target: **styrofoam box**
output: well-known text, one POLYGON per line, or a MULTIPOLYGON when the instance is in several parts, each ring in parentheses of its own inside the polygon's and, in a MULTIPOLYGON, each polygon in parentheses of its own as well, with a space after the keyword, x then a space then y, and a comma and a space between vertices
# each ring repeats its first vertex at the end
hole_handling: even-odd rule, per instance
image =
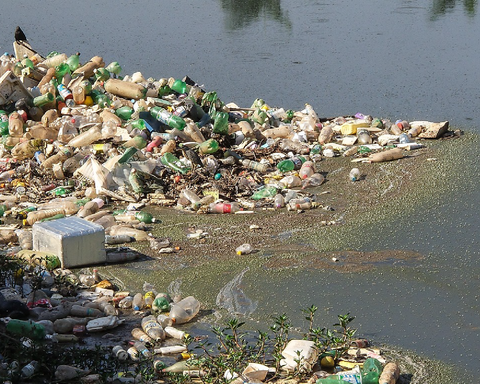
POLYGON ((80 266, 92 265, 106 262, 105 241, 105 232, 103 226, 96 224, 75 216, 39 223, 35 223, 32 228, 33 240, 33 249, 37 251, 48 252, 52 253, 58 256, 61 262, 62 268, 68 268, 80 266))

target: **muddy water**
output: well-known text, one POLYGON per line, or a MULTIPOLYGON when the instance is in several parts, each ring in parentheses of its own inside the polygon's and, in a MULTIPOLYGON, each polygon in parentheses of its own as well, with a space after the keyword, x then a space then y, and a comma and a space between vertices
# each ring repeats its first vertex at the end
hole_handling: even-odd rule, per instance
MULTIPOLYGON (((480 119, 478 107, 479 18, 477 1, 407 0, 382 1, 374 0, 324 2, 291 0, 179 2, 149 1, 135 4, 121 0, 111 4, 86 1, 74 7, 68 2, 45 4, 34 10, 30 1, 19 0, 2 9, 0 48, 10 52, 15 25, 20 24, 33 46, 44 54, 54 50, 71 54, 79 50, 83 62, 100 53, 107 62, 120 61, 126 75, 141 70, 147 77, 182 77, 187 74, 210 90, 216 90, 223 101, 248 106, 259 96, 271 105, 299 109, 308 101, 322 117, 361 112, 392 119, 450 120, 453 126, 476 132, 480 119)), ((480 373, 478 337, 479 318, 478 291, 478 195, 474 162, 478 141, 471 138, 451 150, 449 157, 434 164, 417 190, 409 189, 394 206, 386 202, 382 208, 350 220, 330 231, 318 225, 313 217, 307 229, 285 228, 268 236, 267 246, 253 258, 198 266, 175 256, 164 257, 166 272, 153 271, 149 262, 122 266, 111 272, 136 287, 144 279, 165 287, 177 276, 185 276, 179 288, 186 293, 197 293, 207 303, 214 306, 218 292, 249 266, 238 285, 232 284, 241 304, 256 310, 245 312, 255 321, 265 320, 273 311, 286 312, 301 326, 300 309, 314 304, 320 307, 325 325, 333 324, 336 314, 350 312, 357 316, 356 323, 363 335, 445 361, 475 375, 480 373), (335 255, 340 262, 318 269, 319 251, 354 251, 335 255), (353 258, 355 266, 366 257, 371 259, 372 268, 340 268, 353 258), (394 257, 375 256, 375 252, 387 252, 398 251, 394 257), (305 268, 297 260, 303 255, 310 261, 305 268), (180 271, 171 269, 175 261, 183 267, 180 271)), ((230 219, 217 225, 228 226, 230 236, 235 240, 237 223, 230 219)), ((209 252, 200 248, 194 257, 208 261, 209 252)), ((180 240, 173 223, 165 232, 180 240)), ((211 224, 212 238, 221 233, 211 224)), ((386 181, 386 186, 380 185, 380 196, 391 184, 386 181)), ((332 179, 346 170, 332 171, 332 179)), ((202 220, 188 217, 184 223, 202 220)), ((377 170, 388 176, 389 168, 377 170)), ((227 255, 226 245, 220 248, 227 255)))

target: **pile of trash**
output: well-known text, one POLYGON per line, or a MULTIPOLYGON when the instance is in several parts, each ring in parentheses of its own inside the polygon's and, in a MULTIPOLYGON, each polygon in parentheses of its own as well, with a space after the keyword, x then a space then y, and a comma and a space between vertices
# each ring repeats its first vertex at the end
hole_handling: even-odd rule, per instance
MULTIPOLYGON (((137 364, 148 364, 156 378, 167 380, 169 373, 178 373, 192 380, 206 376, 199 350, 187 338, 202 340, 209 335, 189 335, 184 326, 199 316, 201 304, 194 296, 180 297, 156 291, 154 286, 145 282, 143 291, 135 294, 125 291, 119 291, 109 280, 102 280, 97 271, 75 274, 66 269, 56 269, 50 272, 42 268, 42 289, 32 290, 24 301, 13 289, 0 289, 0 333, 5 337, 18 340, 27 350, 22 356, 15 359, 0 356, 0 378, 14 382, 28 382, 33 379, 45 377, 45 372, 49 372, 57 382, 106 383, 166 382, 149 379, 136 369, 137 364), (60 348, 82 345, 89 349, 86 339, 97 339, 96 348, 101 345, 108 358, 118 360, 119 372, 109 374, 108 381, 100 372, 94 372, 84 365, 61 362, 54 366, 40 356, 31 353, 42 344, 58 344, 60 348), (76 289, 66 292, 64 287, 54 283, 54 277, 60 275, 76 289)), ((320 353, 317 345, 311 340, 291 339, 283 349, 279 367, 251 362, 247 363, 240 373, 226 369, 219 373, 229 382, 237 384, 266 382, 276 378, 287 377, 296 371, 309 378, 311 383, 347 383, 394 384, 400 375, 399 367, 394 361, 386 361, 379 348, 373 348, 366 339, 353 340, 347 348, 336 349, 332 348, 320 353)), ((18 345, 14 343, 10 348, 18 350, 18 345)), ((10 349, 4 346, 3 353, 10 349)))

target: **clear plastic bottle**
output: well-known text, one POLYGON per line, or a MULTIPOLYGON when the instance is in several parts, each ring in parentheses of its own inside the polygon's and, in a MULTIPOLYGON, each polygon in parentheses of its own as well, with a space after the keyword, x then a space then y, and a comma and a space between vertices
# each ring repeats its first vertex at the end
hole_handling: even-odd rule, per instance
POLYGON ((264 173, 267 172, 270 167, 269 164, 265 163, 261 163, 259 162, 246 159, 245 159, 243 160, 242 161, 242 165, 247 168, 260 172, 264 173))
POLYGON ((325 180, 324 176, 322 174, 318 173, 314 173, 313 175, 307 178, 302 181, 302 189, 304 189, 310 187, 316 187, 322 185, 325 180))
POLYGON ((152 358, 153 355, 152 354, 143 342, 139 341, 135 341, 134 344, 135 349, 141 353, 145 358, 152 358))
POLYGON ((137 340, 141 341, 149 345, 153 345, 154 343, 152 338, 145 333, 142 329, 138 328, 134 328, 131 332, 132 336, 137 340))
POLYGON ((360 170, 358 168, 354 168, 350 171, 349 175, 349 179, 354 182, 359 180, 361 176, 360 170))
POLYGON ((200 302, 192 296, 188 296, 182 300, 172 305, 170 312, 170 317, 174 322, 176 324, 182 324, 190 321, 194 317, 196 316, 199 311, 200 307, 200 302))
POLYGON ((320 144, 324 144, 329 143, 332 139, 334 133, 332 127, 329 125, 323 127, 322 128, 318 137, 318 141, 320 144))
POLYGON ((132 307, 135 311, 139 311, 143 309, 144 307, 144 298, 142 294, 143 293, 138 293, 134 295, 132 303, 132 307))
POLYGON ((241 210, 241 208, 239 204, 235 202, 230 202, 232 203, 211 203, 209 206, 209 212, 212 213, 234 213, 241 210))
POLYGON ((279 209, 284 207, 285 205, 285 200, 284 196, 280 193, 278 193, 274 198, 274 208, 279 209))
POLYGON ((307 161, 302 164, 302 166, 299 172, 299 176, 302 180, 312 176, 314 173, 314 163, 311 161, 307 161))
POLYGON ((33 360, 22 368, 21 373, 23 377, 30 378, 35 373, 38 368, 39 364, 38 361, 33 360))
POLYGON ((150 315, 143 318, 142 317, 141 325, 144 332, 154 340, 158 342, 165 339, 165 332, 161 325, 157 322, 155 317, 154 315, 150 315))
POLYGON ((237 255, 246 255, 251 253, 255 250, 254 249, 249 243, 244 243, 236 248, 235 250, 237 255))
POLYGON ((159 314, 157 317, 157 321, 165 330, 166 328, 167 327, 171 327, 173 324, 173 320, 168 316, 164 314, 159 314))
POLYGON ((78 148, 83 147, 89 145, 102 138, 101 125, 96 125, 91 128, 77 136, 71 139, 68 143, 68 145, 74 147, 78 148))

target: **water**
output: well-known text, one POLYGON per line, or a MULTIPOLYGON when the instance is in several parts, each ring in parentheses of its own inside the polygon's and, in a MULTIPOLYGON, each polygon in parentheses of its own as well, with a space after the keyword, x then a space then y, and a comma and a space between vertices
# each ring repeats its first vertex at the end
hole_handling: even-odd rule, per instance
MULTIPOLYGON (((308 101, 320 116, 329 117, 359 112, 392 119, 450 121, 453 126, 476 132, 480 124, 478 64, 480 60, 480 49, 477 44, 480 26, 477 0, 413 1, 409 0, 309 1, 278 0, 262 1, 158 1, 101 3, 88 1, 73 5, 69 2, 45 3, 33 10, 30 1, 19 0, 2 9, 0 49, 11 52, 15 26, 20 24, 34 48, 44 54, 52 50, 72 54, 79 50, 83 63, 96 54, 103 56, 106 63, 119 61, 125 75, 140 70, 146 76, 179 78, 188 75, 209 90, 216 90, 222 101, 249 107, 258 96, 272 106, 299 109, 308 101)), ((349 312, 357 316, 356 325, 362 334, 377 340, 401 346, 456 365, 477 376, 480 372, 478 335, 480 327, 478 294, 479 278, 477 229, 479 224, 478 189, 473 184, 463 187, 456 182, 451 185, 452 193, 433 206, 418 208, 418 212, 383 225, 396 228, 383 237, 383 227, 362 245, 363 250, 403 249, 421 252, 426 257, 414 267, 405 266, 379 267, 376 273, 341 274, 330 271, 299 271, 279 280, 274 278, 257 281, 247 271, 242 275, 240 292, 243 300, 260 317, 274 308, 290 313, 300 321, 299 309, 315 304, 320 307, 325 325, 334 324, 336 314, 349 312)), ((222 287, 236 278, 241 271, 223 277, 222 287)), ((446 174, 444 183, 452 182, 446 174)))

